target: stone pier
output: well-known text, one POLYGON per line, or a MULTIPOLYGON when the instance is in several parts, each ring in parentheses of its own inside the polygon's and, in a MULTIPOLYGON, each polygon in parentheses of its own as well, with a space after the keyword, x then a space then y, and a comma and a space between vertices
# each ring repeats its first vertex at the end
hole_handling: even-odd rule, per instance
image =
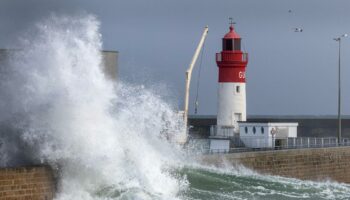
POLYGON ((247 152, 243 153, 221 154, 204 155, 200 160, 206 164, 220 166, 225 162, 234 165, 242 165, 259 173, 263 174, 276 175, 286 177, 296 178, 304 180, 314 180, 318 181, 329 180, 346 183, 350 183, 350 147, 334 147, 330 148, 300 149, 279 150, 273 151, 247 152))

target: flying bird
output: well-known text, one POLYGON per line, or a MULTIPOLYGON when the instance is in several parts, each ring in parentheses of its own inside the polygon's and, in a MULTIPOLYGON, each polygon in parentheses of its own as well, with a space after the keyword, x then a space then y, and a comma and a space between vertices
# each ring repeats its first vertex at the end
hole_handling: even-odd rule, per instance
POLYGON ((293 28, 294 30, 294 32, 303 32, 303 29, 301 28, 293 28))

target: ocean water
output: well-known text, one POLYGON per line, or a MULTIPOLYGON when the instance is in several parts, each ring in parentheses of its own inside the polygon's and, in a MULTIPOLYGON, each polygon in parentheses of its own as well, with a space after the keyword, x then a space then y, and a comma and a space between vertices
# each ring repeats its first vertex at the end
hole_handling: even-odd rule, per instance
POLYGON ((186 175, 189 185, 188 189, 182 194, 182 199, 197 199, 234 200, 248 199, 271 200, 314 199, 312 200, 327 199, 350 199, 350 185, 346 184, 341 184, 329 181, 327 182, 322 182, 304 181, 296 179, 273 176, 261 175, 245 168, 238 169, 233 168, 221 169, 211 168, 200 166, 192 168, 186 168, 182 169, 181 173, 186 175))
POLYGON ((56 200, 158 199, 164 200, 175 199, 350 199, 350 185, 328 182, 319 183, 278 177, 259 175, 247 169, 227 168, 219 169, 198 164, 193 157, 188 155, 191 149, 184 149, 175 142, 184 135, 184 127, 173 100, 164 99, 163 94, 169 92, 165 87, 136 85, 119 81, 114 83, 107 79, 102 72, 102 36, 99 31, 100 23, 94 15, 83 14, 75 16, 63 16, 53 15, 33 25, 32 29, 25 32, 18 42, 18 50, 11 53, 6 65, 1 67, 0 80, 0 141, 0 166, 8 166, 26 162, 39 163, 47 163, 60 172, 56 200))

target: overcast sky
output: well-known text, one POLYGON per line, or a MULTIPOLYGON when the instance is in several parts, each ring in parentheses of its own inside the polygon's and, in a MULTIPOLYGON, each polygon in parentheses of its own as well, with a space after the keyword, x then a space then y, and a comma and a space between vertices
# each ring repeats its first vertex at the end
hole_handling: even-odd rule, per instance
MULTIPOLYGON (((249 54, 249 62, 247 72, 247 104, 248 114, 314 115, 337 114, 337 72, 338 44, 332 39, 344 33, 350 33, 350 1, 344 0, 263 0, 216 0, 126 0, 122 1, 114 0, 95 1, 89 0, 0 0, 0 48, 13 48, 19 34, 29 28, 37 21, 48 16, 53 12, 57 14, 68 15, 84 12, 95 14, 100 21, 104 50, 119 50, 119 79, 133 83, 149 85, 156 84, 166 84, 181 109, 183 103, 184 83, 184 75, 199 41, 205 25, 209 25, 209 32, 204 48, 199 93, 199 114, 216 114, 217 94, 217 67, 215 61, 215 53, 221 51, 221 39, 228 30, 228 18, 233 17, 236 22, 236 30, 243 39, 243 47, 249 54), (304 31, 300 33, 294 32, 293 27, 302 27, 304 31)), ((342 40, 343 113, 349 115, 350 111, 350 37, 342 40)), ((193 114, 198 68, 198 64, 194 70, 191 90, 190 111, 193 114)))

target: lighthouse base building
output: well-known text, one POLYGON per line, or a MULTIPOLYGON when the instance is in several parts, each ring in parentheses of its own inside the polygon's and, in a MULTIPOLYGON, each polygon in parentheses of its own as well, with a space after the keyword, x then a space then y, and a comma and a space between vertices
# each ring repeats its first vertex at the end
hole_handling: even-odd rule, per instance
POLYGON ((287 146, 294 147, 297 145, 296 143, 298 123, 292 122, 238 122, 239 128, 239 134, 232 136, 223 136, 213 135, 216 133, 212 131, 218 126, 211 126, 210 139, 209 145, 210 147, 210 152, 215 153, 229 152, 233 148, 270 148, 289 147, 287 146))
POLYGON ((239 137, 241 142, 243 143, 245 147, 252 148, 272 148, 284 146, 284 147, 288 146, 296 145, 292 144, 289 145, 288 141, 296 141, 289 139, 297 137, 297 131, 298 123, 288 123, 290 122, 285 123, 255 122, 243 122, 239 123, 240 135, 239 137))

